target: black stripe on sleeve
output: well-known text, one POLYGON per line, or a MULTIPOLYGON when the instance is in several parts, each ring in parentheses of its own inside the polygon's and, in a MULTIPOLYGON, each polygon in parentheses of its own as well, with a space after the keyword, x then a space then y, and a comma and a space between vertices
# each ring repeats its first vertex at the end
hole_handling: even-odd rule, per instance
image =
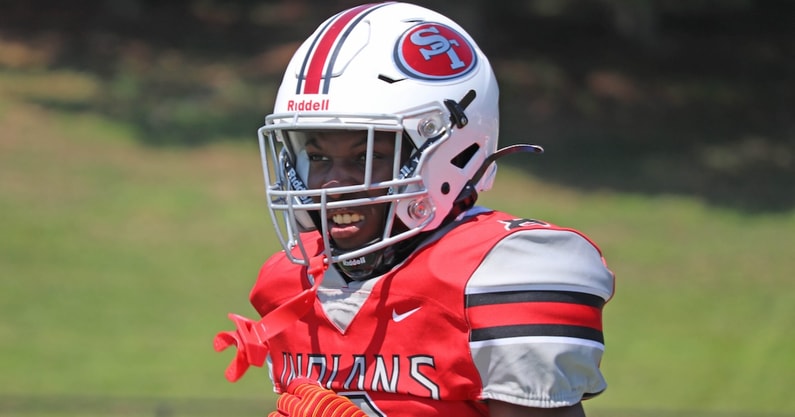
POLYGON ((600 297, 591 294, 568 291, 509 291, 507 292, 500 292, 476 294, 470 294, 466 296, 466 307, 473 307, 485 305, 531 302, 558 302, 585 305, 601 309, 605 305, 605 300, 600 297))
POLYGON ((591 328, 579 326, 543 324, 536 324, 532 325, 521 325, 501 326, 478 329, 473 329, 470 336, 470 341, 480 341, 518 337, 539 336, 570 337, 590 340, 604 344, 604 337, 601 331, 591 328))

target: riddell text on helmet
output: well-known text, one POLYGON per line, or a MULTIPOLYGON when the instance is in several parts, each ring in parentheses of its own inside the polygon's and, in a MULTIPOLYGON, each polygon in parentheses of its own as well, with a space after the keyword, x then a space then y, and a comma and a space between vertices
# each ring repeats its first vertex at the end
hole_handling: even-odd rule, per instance
POLYGON ((310 99, 308 100, 302 100, 298 101, 294 100, 289 100, 287 103, 287 111, 323 111, 328 110, 329 106, 329 99, 315 100, 310 99))

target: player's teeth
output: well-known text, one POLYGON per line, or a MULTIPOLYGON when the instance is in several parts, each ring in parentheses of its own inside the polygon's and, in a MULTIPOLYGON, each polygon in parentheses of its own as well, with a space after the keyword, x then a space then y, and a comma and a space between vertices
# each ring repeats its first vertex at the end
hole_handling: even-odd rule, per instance
POLYGON ((333 223, 344 225, 362 221, 365 217, 356 213, 350 214, 349 212, 344 214, 337 214, 332 216, 333 223))

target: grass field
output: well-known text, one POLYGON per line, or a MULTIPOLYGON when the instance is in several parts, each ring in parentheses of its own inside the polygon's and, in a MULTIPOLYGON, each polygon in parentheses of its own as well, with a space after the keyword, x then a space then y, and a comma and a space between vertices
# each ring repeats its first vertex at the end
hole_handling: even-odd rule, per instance
MULTIPOLYGON (((131 126, 87 112, 59 110, 41 103, 66 99, 77 101, 98 87, 97 80, 72 72, 42 73, 1 70, 0 75, 0 329, 0 415, 263 415, 273 401, 265 372, 257 369, 234 385, 224 381, 223 371, 232 353, 215 354, 210 343, 216 331, 229 328, 226 312, 254 315, 246 297, 262 260, 276 249, 265 210, 258 155, 253 138, 245 144, 219 144, 193 148, 143 147, 131 126)), ((795 398, 790 391, 795 378, 795 307, 793 291, 795 212, 751 215, 705 205, 697 198, 668 195, 649 196, 596 190, 587 193, 547 183, 503 167, 494 190, 482 198, 484 204, 584 230, 599 243, 618 279, 616 296, 606 309, 607 351, 603 365, 610 386, 607 392, 586 404, 593 416, 734 415, 795 415, 795 398)))

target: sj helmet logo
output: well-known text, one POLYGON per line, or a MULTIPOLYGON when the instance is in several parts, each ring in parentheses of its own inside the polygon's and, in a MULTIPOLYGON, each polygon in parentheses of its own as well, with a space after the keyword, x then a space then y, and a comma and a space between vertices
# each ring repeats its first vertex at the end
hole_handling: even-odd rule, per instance
POLYGON ((399 38, 395 48, 395 61, 402 72, 411 77, 426 80, 448 80, 463 76, 475 68, 477 59, 474 48, 466 38, 454 29, 438 23, 422 23, 409 29, 399 38))
POLYGON ((460 46, 458 40, 454 39, 449 39, 439 34, 440 32, 437 26, 433 26, 416 31, 412 34, 410 39, 413 44, 420 46, 428 46, 431 48, 419 48, 419 51, 427 62, 435 55, 446 54, 449 58, 451 62, 450 69, 457 69, 465 66, 465 63, 460 59, 453 46, 460 46))

